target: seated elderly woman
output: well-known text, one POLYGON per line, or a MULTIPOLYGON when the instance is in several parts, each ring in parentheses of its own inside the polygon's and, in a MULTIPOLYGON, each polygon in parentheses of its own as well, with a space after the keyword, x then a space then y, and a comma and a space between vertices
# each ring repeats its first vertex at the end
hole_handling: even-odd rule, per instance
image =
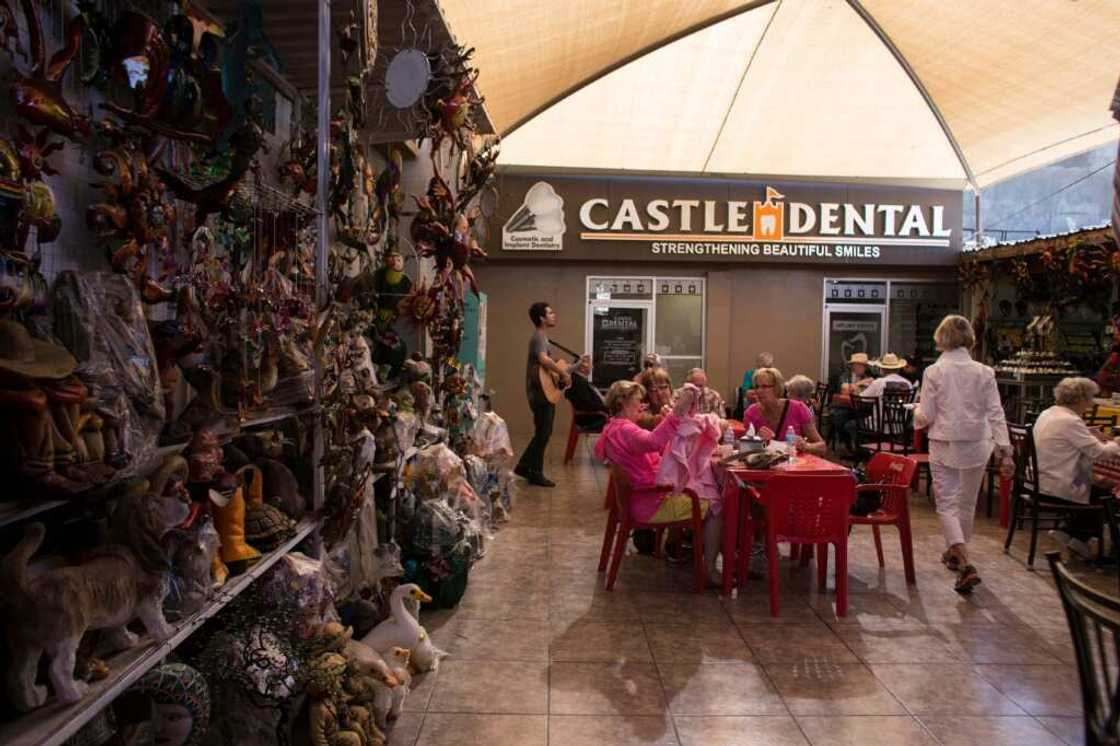
POLYGON ((726 409, 722 398, 719 392, 709 386, 707 373, 701 368, 691 368, 687 375, 686 382, 696 387, 698 391, 696 412, 703 414, 713 413, 723 419, 726 415, 726 409))
POLYGON ((813 414, 805 404, 790 398, 783 398, 786 391, 785 380, 777 368, 761 368, 754 372, 753 380, 754 388, 758 393, 758 401, 750 406, 744 415, 743 424, 749 427, 753 425, 756 434, 765 439, 783 439, 788 428, 792 428, 797 437, 796 446, 798 451, 824 456, 826 445, 815 425, 813 414))
POLYGON ((786 383, 786 396, 791 400, 800 402, 806 405, 812 413, 814 405, 813 398, 816 392, 816 382, 801 373, 790 378, 786 383))
MULTIPOLYGON (((623 471, 633 490, 629 507, 633 519, 645 523, 665 523, 682 520, 691 515, 691 500, 685 495, 666 495, 648 490, 658 484, 658 474, 663 455, 682 425, 695 409, 697 390, 688 384, 683 387, 673 407, 651 432, 639 426, 638 421, 644 406, 645 390, 641 384, 623 380, 613 383, 607 394, 606 399, 611 418, 595 445, 595 456, 602 461, 608 461, 623 471)), ((713 583, 719 583, 714 566, 719 551, 722 525, 717 510, 710 510, 709 506, 718 500, 718 492, 699 493, 707 498, 702 505, 705 514, 704 549, 706 566, 713 583)))
MULTIPOLYGON (((1065 378, 1054 389, 1056 404, 1040 414, 1033 428, 1033 435, 1037 457, 1039 490, 1049 497, 1083 506, 1091 503, 1092 462, 1104 455, 1120 456, 1120 443, 1089 427, 1081 417, 1093 407, 1093 399, 1099 391, 1098 384, 1087 378, 1065 378)), ((1101 514, 1088 511, 1071 515, 1063 530, 1050 532, 1052 537, 1080 555, 1091 558, 1093 552, 1088 542, 1099 533, 1101 514)))
POLYGON ((667 370, 662 367, 652 367, 644 371, 637 382, 643 387, 646 410, 639 416, 637 423, 642 429, 653 430, 658 426, 672 409, 674 395, 671 378, 667 370))

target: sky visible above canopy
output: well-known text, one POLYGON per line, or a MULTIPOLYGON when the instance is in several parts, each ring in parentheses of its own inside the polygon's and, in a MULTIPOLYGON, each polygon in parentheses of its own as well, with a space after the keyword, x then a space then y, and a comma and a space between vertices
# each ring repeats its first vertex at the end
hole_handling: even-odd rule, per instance
POLYGON ((722 174, 759 174, 886 179, 942 179, 981 187, 1116 139, 1119 131, 1108 107, 1120 73, 1120 0, 775 0, 767 3, 720 0, 441 0, 455 36, 476 48, 480 92, 503 139, 501 162, 508 164, 722 174))

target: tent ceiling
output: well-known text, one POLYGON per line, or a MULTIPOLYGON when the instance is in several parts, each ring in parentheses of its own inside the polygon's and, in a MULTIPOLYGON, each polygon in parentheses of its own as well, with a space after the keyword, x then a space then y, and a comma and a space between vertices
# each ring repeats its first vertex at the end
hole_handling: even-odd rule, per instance
POLYGON ((1118 130, 1107 109, 1120 69, 1120 8, 1115 0, 778 0, 774 2, 608 0, 556 3, 551 0, 441 0, 455 36, 476 47, 481 90, 497 130, 506 133, 501 161, 509 164, 689 172, 780 174, 846 177, 967 180, 971 174, 983 186, 1115 139, 1118 130))

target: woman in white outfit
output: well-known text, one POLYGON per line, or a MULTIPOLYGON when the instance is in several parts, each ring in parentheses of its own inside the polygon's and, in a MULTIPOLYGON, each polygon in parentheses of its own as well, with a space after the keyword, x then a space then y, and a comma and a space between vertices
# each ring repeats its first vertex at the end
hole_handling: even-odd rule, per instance
POLYGON ((942 354, 924 373, 920 400, 915 411, 915 426, 928 428, 930 464, 937 511, 948 548, 941 558, 947 567, 958 574, 954 590, 967 594, 981 582, 976 569, 969 561, 967 545, 971 538, 980 485, 993 450, 999 449, 1002 472, 1010 476, 1014 470, 1005 419, 993 370, 971 358, 970 350, 975 344, 974 332, 968 320, 958 314, 944 317, 934 334, 934 340, 942 354))

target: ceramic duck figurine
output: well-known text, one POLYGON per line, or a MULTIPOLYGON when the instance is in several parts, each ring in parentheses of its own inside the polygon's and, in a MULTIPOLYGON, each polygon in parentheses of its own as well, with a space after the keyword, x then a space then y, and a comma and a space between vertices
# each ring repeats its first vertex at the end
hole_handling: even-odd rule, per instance
POLYGON ((396 587, 390 598, 391 616, 375 627, 363 640, 365 644, 387 657, 395 646, 409 650, 414 668, 419 671, 435 670, 440 653, 433 645, 427 633, 417 620, 405 607, 406 598, 425 603, 432 602, 431 597, 415 584, 406 584, 396 587))

